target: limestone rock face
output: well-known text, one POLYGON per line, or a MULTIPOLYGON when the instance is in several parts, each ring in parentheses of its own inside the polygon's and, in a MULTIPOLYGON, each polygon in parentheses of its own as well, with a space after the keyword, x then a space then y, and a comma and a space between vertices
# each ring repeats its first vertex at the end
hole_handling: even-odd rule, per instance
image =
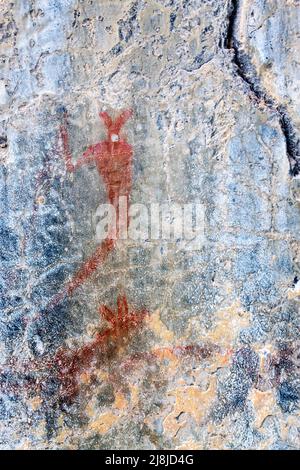
POLYGON ((1 73, 0 78, 0 337, 0 447, 8 449, 299 449, 299 264, 300 191, 299 180, 299 29, 300 1, 149 0, 0 0, 1 73), (129 237, 121 236, 120 223, 104 241, 98 231, 111 207, 120 216, 120 195, 129 208, 129 237), (177 229, 176 209, 201 207, 201 223, 192 241, 177 229), (161 230, 166 220, 171 224, 170 237, 161 230))

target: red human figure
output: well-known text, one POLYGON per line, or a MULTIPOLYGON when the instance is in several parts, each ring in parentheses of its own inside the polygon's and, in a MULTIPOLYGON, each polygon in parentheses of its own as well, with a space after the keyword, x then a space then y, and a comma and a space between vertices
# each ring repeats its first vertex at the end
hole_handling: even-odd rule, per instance
POLYGON ((102 177, 106 186, 108 198, 109 202, 115 206, 118 202, 118 197, 123 196, 128 197, 131 189, 132 179, 132 154, 133 156, 132 146, 119 134, 126 121, 133 115, 132 110, 129 109, 124 111, 113 121, 111 117, 105 112, 101 112, 99 115, 103 121, 107 130, 107 140, 101 142, 90 146, 82 155, 74 165, 72 162, 72 158, 69 147, 67 130, 66 126, 62 126, 61 131, 65 158, 68 171, 74 171, 85 163, 95 162, 99 173, 102 177))
MULTIPOLYGON (((108 200, 114 207, 116 211, 117 229, 116 233, 117 239, 119 234, 119 197, 125 197, 128 205, 128 200, 131 189, 132 181, 132 157, 133 153, 132 146, 119 133, 126 122, 133 114, 132 109, 125 110, 114 120, 105 112, 101 112, 99 115, 103 121, 107 130, 107 140, 89 146, 75 164, 72 163, 72 157, 69 146, 69 142, 66 124, 62 125, 60 129, 67 171, 73 172, 84 164, 94 162, 101 177, 102 177, 106 187, 108 200)), ((99 265, 103 263, 109 252, 114 248, 116 240, 113 238, 106 238, 100 245, 92 256, 83 265, 68 284, 63 292, 59 293, 51 303, 51 307, 55 305, 72 292, 89 278, 99 265)), ((127 215, 126 213, 128 227, 128 212, 127 215)))

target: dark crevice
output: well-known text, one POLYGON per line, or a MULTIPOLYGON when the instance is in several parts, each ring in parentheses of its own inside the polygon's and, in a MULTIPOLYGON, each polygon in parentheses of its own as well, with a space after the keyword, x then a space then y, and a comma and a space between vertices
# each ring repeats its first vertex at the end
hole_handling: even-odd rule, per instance
POLYGON ((300 144, 295 132, 293 124, 288 115, 286 108, 282 105, 278 104, 272 97, 268 96, 266 92, 262 87, 254 67, 249 56, 241 49, 241 45, 236 36, 236 26, 240 8, 238 0, 232 0, 229 8, 227 32, 224 43, 225 48, 234 51, 233 59, 237 73, 247 85, 249 89, 259 102, 263 102, 269 109, 277 113, 281 129, 285 138, 287 155, 289 160, 290 168, 290 174, 293 176, 300 174, 300 144))
POLYGON ((228 22, 227 33, 225 40, 225 48, 230 49, 234 49, 235 47, 234 42, 234 30, 238 12, 238 4, 237 0, 232 0, 229 10, 228 22))
POLYGON ((299 145, 299 141, 294 130, 293 125, 284 107, 282 106, 278 106, 277 109, 279 116, 279 120, 282 131, 285 137, 286 143, 287 152, 289 159, 291 168, 291 172, 292 176, 296 176, 300 174, 300 158, 299 145))

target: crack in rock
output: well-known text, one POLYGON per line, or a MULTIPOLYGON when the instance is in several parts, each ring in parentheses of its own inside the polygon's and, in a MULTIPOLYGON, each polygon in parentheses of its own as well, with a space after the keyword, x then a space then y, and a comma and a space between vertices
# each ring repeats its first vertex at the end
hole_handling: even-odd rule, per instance
POLYGON ((290 174, 295 177, 300 174, 300 143, 298 139, 292 122, 284 105, 280 104, 267 94, 265 90, 261 85, 260 80, 248 54, 242 49, 242 45, 237 36, 237 23, 238 19, 241 14, 242 7, 239 0, 232 0, 229 8, 227 34, 224 43, 225 48, 234 51, 233 60, 237 68, 237 73, 247 85, 250 90, 259 101, 263 102, 265 106, 276 113, 278 117, 280 126, 286 142, 286 150, 290 166, 290 174))

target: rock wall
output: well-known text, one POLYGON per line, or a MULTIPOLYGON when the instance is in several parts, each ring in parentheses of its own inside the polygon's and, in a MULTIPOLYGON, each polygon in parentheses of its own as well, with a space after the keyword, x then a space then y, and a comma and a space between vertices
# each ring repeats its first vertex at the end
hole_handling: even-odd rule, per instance
MULTIPOLYGON (((299 1, 197 0, 0 0, 1 75, 0 80, 0 260, 1 356, 0 379, 0 439, 2 449, 299 449, 299 357, 299 171, 300 167, 299 134, 299 1), (110 202, 118 210, 116 195, 125 196, 131 209, 135 204, 200 204, 205 213, 201 242, 189 250, 181 237, 166 239, 143 231, 139 239, 123 239, 118 232, 115 240, 98 241, 99 207, 110 202)), ((137 216, 131 213, 130 225, 137 216)))

